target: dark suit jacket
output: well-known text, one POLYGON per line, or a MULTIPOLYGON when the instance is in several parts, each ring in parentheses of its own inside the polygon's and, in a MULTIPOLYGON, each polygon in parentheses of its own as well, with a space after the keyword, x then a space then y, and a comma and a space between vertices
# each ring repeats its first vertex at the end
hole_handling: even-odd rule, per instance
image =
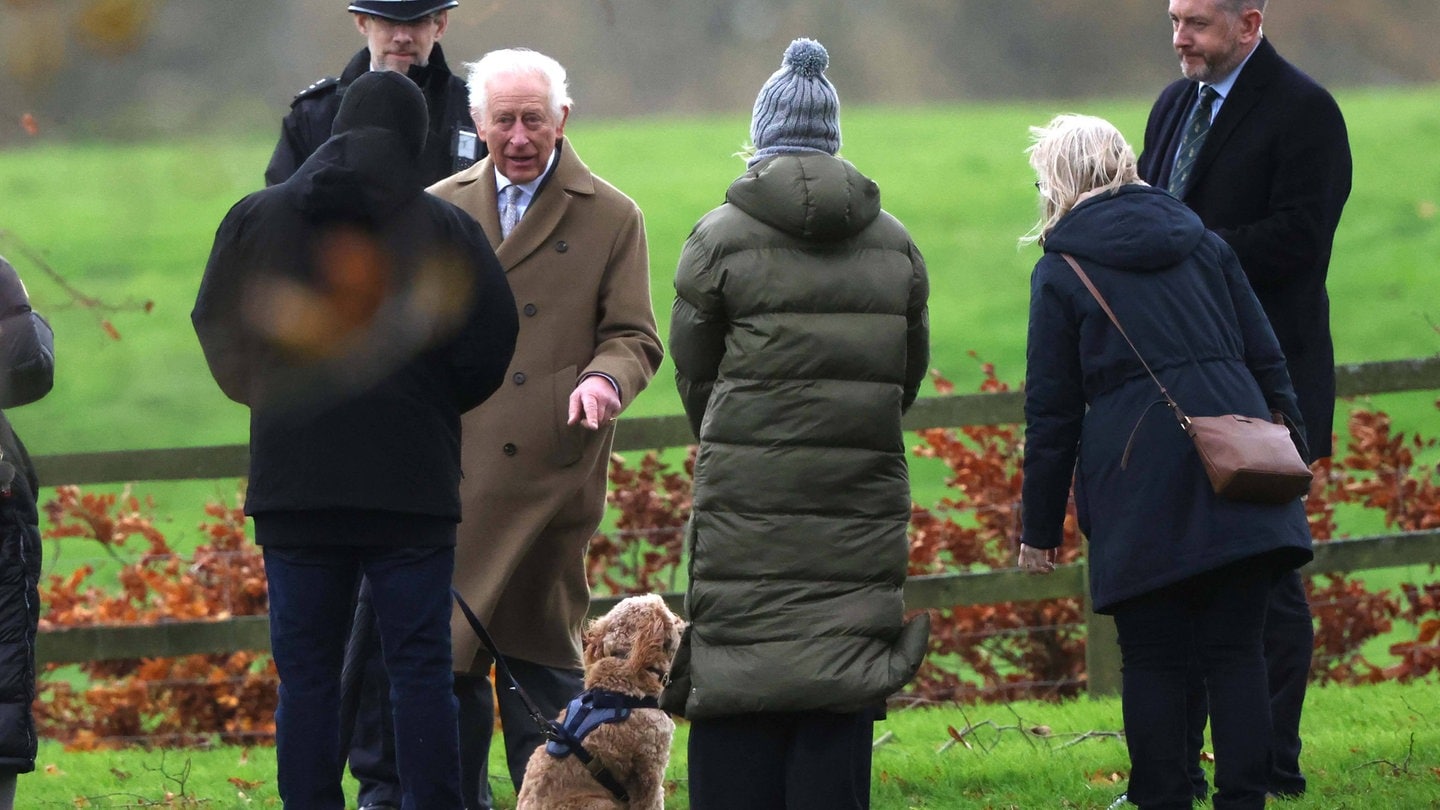
MULTIPOLYGON (((1312 458, 1330 456, 1335 394, 1333 349, 1329 326, 1329 304, 1325 286, 1334 234, 1351 188, 1352 165, 1345 122, 1331 94, 1282 58, 1266 38, 1260 42, 1219 111, 1199 155, 1184 202, 1233 248, 1283 348, 1305 421, 1312 458)), ((1166 87, 1154 104, 1147 124, 1139 167, 1141 178, 1158 187, 1167 186, 1185 115, 1197 96, 1198 84, 1182 79, 1166 87)))

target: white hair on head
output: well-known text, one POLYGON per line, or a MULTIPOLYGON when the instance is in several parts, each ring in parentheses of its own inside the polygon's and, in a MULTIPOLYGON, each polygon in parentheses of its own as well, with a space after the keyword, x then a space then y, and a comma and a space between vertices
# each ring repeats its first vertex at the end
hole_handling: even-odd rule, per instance
POLYGON ((528 48, 511 48, 488 52, 478 60, 467 64, 467 84, 469 91, 471 110, 483 121, 487 103, 486 85, 490 79, 501 75, 530 74, 544 78, 549 86, 551 114, 558 120, 562 117, 563 108, 572 106, 572 100, 568 94, 568 82, 566 70, 555 59, 528 48))
POLYGON ((1042 218, 1021 243, 1043 241, 1057 222, 1072 209, 1082 195, 1093 192, 1113 191, 1124 185, 1140 182, 1135 154, 1120 132, 1109 122, 1099 117, 1067 113, 1055 116, 1046 126, 1029 128, 1032 142, 1026 151, 1039 183, 1044 202, 1042 218))

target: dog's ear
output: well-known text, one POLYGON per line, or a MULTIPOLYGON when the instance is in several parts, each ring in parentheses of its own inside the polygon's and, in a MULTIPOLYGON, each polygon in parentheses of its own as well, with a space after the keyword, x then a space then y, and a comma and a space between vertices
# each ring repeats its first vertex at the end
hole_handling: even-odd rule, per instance
POLYGON ((590 621, 583 637, 583 659, 587 665, 605 657, 604 646, 604 639, 610 623, 608 614, 590 621))

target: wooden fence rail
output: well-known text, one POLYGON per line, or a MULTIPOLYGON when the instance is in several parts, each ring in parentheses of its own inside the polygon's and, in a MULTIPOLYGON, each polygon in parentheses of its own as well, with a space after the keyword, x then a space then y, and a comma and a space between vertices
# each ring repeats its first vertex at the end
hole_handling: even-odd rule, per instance
MULTIPOLYGON (((213 621, 181 621, 142 625, 111 625, 56 628, 42 632, 37 642, 37 663, 44 664, 117 659, 173 657, 182 655, 269 649, 268 616, 243 616, 213 621)), ((953 607, 1064 598, 1084 598, 1088 604, 1087 577, 1084 562, 1062 566, 1048 576, 1030 575, 1014 569, 910 577, 904 591, 907 609, 945 609, 953 607)), ((1337 573, 1437 563, 1440 559, 1440 529, 1333 541, 1315 545, 1315 559, 1303 569, 1305 573, 1337 573)), ((1091 694, 1116 694, 1119 687, 1119 661, 1112 620, 1087 611, 1087 658, 1088 688, 1091 694)), ((597 596, 591 603, 592 616, 608 611, 622 596, 597 596)), ((676 612, 683 612, 683 593, 665 593, 666 600, 676 612)))
MULTIPOLYGON (((248 445, 234 445, 40 455, 33 459, 41 481, 50 486, 58 483, 79 485, 139 481, 200 480, 244 477, 248 471, 248 445)), ((936 396, 918 399, 903 421, 906 430, 1023 422, 1023 392, 1014 392, 936 396)), ((1440 356, 1421 359, 1386 361, 1337 366, 1337 396, 1343 398, 1367 394, 1440 389, 1440 356)), ((682 447, 695 443, 685 416, 671 416, 626 418, 617 423, 614 450, 629 451, 682 447)))
MULTIPOLYGON (((268 617, 246 616, 210 621, 167 622, 150 625, 69 627, 44 630, 37 641, 37 662, 45 664, 269 649, 268 617)), ((34 462, 42 482, 79 484, 244 477, 247 471, 248 449, 245 445, 218 446, 36 456, 34 462)), ((1078 597, 1088 599, 1084 563, 1062 567, 1049 576, 1038 577, 1011 570, 914 576, 905 585, 906 608, 919 609, 1078 597)), ((1440 529, 1320 543, 1306 572, 1345 572, 1440 562, 1440 529)), ((1023 393, 951 395, 918 400, 903 422, 907 430, 965 425, 1018 423, 1023 421, 1023 393)), ((1440 356, 1428 358, 1337 366, 1337 395, 1342 398, 1369 394, 1440 389, 1440 356)), ((1087 609, 1087 670, 1091 694, 1114 694, 1119 689, 1119 662, 1112 621, 1087 609)), ((615 450, 650 450, 694 443, 684 416, 623 419, 617 426, 615 450)), ((609 609, 619 597, 596 597, 591 608, 596 615, 609 609)), ((666 594, 667 601, 679 611, 683 594, 666 594)))

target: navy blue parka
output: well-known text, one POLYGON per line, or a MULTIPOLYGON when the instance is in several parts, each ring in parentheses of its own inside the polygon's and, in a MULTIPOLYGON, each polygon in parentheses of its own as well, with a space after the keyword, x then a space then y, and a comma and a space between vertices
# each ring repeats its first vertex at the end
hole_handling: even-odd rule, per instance
POLYGON ((34 771, 37 740, 32 708, 36 692, 34 651, 40 608, 38 585, 41 573, 41 544, 37 504, 39 482, 25 446, 12 427, 4 412, 40 399, 51 390, 54 378, 53 334, 48 323, 30 307, 25 289, 13 267, 0 257, 0 410, 0 461, 10 466, 11 478, 0 486, 0 772, 23 773, 34 771))
POLYGON ((1243 559, 1292 568, 1311 559, 1311 540, 1301 501, 1271 506, 1231 501, 1215 496, 1193 445, 1163 401, 1156 386, 1133 351, 1061 255, 1069 252, 1085 269, 1159 379, 1188 414, 1199 416, 1239 413, 1263 418, 1278 410, 1301 426, 1301 416, 1278 342, 1232 250, 1187 207, 1163 191, 1136 184, 1084 200, 1058 222, 1044 240, 1045 253, 1032 272, 1026 382, 1026 436, 1023 491, 1023 543, 1042 550, 1059 546, 1072 474, 1080 529, 1089 540, 1091 594, 1096 611, 1108 614, 1120 602, 1243 559), (1134 428, 1133 448, 1125 470, 1120 460, 1134 428))

